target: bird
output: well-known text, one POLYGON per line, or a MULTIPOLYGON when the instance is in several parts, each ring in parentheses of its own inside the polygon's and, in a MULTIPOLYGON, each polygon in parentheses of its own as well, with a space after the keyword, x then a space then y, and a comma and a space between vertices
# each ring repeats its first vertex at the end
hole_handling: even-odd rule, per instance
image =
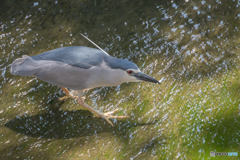
POLYGON ((146 81, 155 83, 159 84, 160 82, 154 78, 151 77, 141 71, 136 64, 126 59, 122 59, 116 58, 111 56, 97 45, 85 36, 81 34, 83 36, 97 47, 98 49, 82 46, 71 46, 54 49, 37 55, 31 56, 23 55, 22 58, 18 58, 12 63, 10 71, 12 75, 29 76, 33 76, 53 85, 59 86, 65 92, 66 96, 60 99, 62 100, 71 97, 76 98, 78 103, 79 104, 96 115, 96 116, 104 119, 112 126, 114 126, 109 119, 112 118, 129 118, 129 116, 113 116, 113 114, 118 111, 118 109, 109 112, 103 113, 91 107, 84 102, 83 94, 85 90, 87 90, 99 87, 112 86, 117 86, 123 83, 128 82, 139 82, 146 81), (68 89, 70 89, 77 93, 77 96, 71 93, 68 89))

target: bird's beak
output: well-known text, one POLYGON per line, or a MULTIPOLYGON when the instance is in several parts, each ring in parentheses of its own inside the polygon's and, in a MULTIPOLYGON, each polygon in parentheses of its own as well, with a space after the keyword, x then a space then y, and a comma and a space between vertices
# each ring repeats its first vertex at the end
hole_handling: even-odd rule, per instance
POLYGON ((139 80, 151 82, 159 84, 161 83, 157 80, 141 72, 139 72, 134 75, 138 80, 139 80))

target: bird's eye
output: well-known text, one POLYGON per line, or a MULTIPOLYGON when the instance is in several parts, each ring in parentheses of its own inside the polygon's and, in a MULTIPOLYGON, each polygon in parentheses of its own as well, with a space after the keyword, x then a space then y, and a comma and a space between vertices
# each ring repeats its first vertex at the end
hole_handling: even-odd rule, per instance
POLYGON ((130 74, 134 71, 131 70, 128 70, 127 73, 130 74))

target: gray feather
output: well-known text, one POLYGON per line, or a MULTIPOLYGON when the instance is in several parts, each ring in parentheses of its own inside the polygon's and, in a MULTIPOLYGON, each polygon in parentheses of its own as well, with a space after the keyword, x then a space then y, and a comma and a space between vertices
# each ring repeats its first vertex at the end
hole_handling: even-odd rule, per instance
POLYGON ((113 69, 120 69, 124 70, 131 69, 135 69, 137 70, 138 68, 136 64, 132 62, 125 59, 120 59, 112 57, 111 58, 110 56, 106 58, 105 61, 109 67, 111 67, 113 69))
POLYGON ((19 58, 15 60, 12 64, 10 72, 14 75, 29 76, 34 75, 34 74, 36 70, 34 62, 29 56, 24 55, 24 56, 21 57, 23 58, 19 58))
POLYGON ((73 46, 71 47, 65 47, 52 50, 45 52, 35 56, 32 56, 32 59, 37 60, 49 60, 62 62, 70 65, 82 68, 87 69, 93 66, 96 66, 101 64, 103 59, 104 59, 109 55, 107 55, 100 50, 87 47, 79 46, 73 46))
POLYGON ((138 69, 137 65, 132 62, 129 61, 124 59, 118 59, 108 55, 101 51, 102 50, 81 46, 74 46, 70 47, 65 47, 52 50, 43 53, 35 56, 32 56, 32 59, 37 60, 49 60, 62 62, 73 66, 85 69, 88 69, 93 66, 99 66, 101 63, 106 62, 109 67, 113 69, 121 69, 125 70, 130 69, 138 69))
POLYGON ((122 75, 122 70, 133 69, 139 69, 134 63, 124 59, 118 59, 113 57, 106 54, 100 50, 86 47, 76 46, 74 47, 68 47, 60 48, 45 52, 41 54, 31 57, 25 55, 21 58, 16 59, 13 63, 11 69, 11 73, 15 75, 28 76, 34 76, 44 81, 58 86, 70 88, 76 90, 80 90, 90 88, 105 86, 111 86, 118 85, 125 82, 122 75), (106 67, 100 65, 105 62, 108 67, 106 67))

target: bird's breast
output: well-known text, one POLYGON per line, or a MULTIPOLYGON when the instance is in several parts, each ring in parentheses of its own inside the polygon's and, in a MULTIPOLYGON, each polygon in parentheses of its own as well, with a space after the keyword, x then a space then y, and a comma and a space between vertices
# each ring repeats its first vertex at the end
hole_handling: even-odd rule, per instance
POLYGON ((99 67, 94 67, 90 68, 89 72, 91 72, 90 76, 88 80, 87 86, 90 88, 93 88, 107 86, 116 86, 121 84, 124 83, 124 78, 123 80, 124 73, 125 72, 120 69, 103 68, 99 67))

